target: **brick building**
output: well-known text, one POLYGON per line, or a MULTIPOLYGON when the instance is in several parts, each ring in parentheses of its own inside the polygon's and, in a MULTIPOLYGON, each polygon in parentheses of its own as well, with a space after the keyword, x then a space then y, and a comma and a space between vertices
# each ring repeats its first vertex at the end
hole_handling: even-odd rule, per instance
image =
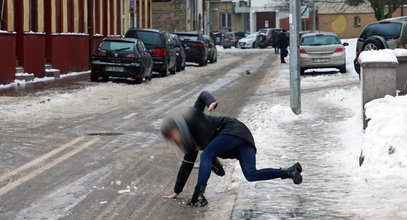
POLYGON ((89 59, 90 51, 93 51, 104 37, 110 35, 122 35, 130 27, 135 26, 145 28, 150 28, 152 23, 151 10, 151 0, 94 0, 90 2, 86 0, 0 0, 0 47, 2 51, 0 55, 0 84, 11 83, 15 78, 16 68, 23 69, 23 72, 32 73, 37 77, 43 77, 46 63, 56 69, 59 69, 62 74, 75 71, 89 70, 89 59), (90 39, 89 37, 90 30, 93 35, 90 39))

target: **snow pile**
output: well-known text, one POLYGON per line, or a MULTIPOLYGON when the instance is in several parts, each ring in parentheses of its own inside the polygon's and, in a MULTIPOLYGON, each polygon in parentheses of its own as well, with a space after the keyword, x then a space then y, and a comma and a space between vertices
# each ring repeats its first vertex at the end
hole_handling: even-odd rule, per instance
POLYGON ((397 57, 395 55, 393 50, 387 49, 383 49, 385 50, 377 50, 363 51, 360 55, 359 57, 360 63, 368 63, 373 62, 384 63, 382 62, 398 63, 397 57))
MULTIPOLYGON (((0 89, 4 89, 13 87, 17 87, 19 86, 23 87, 27 84, 34 83, 51 81, 58 80, 53 77, 42 77, 40 78, 36 77, 31 81, 19 80, 17 79, 12 82, 13 83, 7 84, 0 84, 0 89)), ((84 71, 82 72, 72 72, 67 74, 63 74, 59 77, 62 78, 63 78, 75 76, 86 74, 87 74, 91 71, 84 71)), ((35 74, 27 73, 16 73, 15 76, 32 76, 35 74)), ((52 69, 50 70, 47 71, 56 70, 58 69, 56 69, 52 69)))
POLYGON ((397 97, 387 96, 383 98, 374 100, 366 104, 366 116, 370 121, 363 137, 364 139, 362 148, 365 159, 362 168, 364 172, 369 171, 370 174, 382 176, 393 175, 399 175, 402 177, 407 178, 407 123, 407 96, 399 96, 397 97))

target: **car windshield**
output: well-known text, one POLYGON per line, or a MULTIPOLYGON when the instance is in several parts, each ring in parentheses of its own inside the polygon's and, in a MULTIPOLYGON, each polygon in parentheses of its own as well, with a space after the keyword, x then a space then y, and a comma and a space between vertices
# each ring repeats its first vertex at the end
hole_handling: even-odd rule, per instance
POLYGON ((179 37, 181 41, 196 41, 198 40, 198 36, 194 35, 186 35, 178 34, 179 37))
POLYGON ((401 23, 375 23, 366 27, 360 37, 361 38, 365 39, 369 37, 369 36, 376 35, 380 36, 386 39, 386 40, 391 39, 397 39, 400 37, 401 27, 401 23))
POLYGON ((146 45, 162 45, 163 42, 161 37, 160 33, 147 31, 131 31, 126 34, 126 37, 134 38, 139 39, 146 45))
POLYGON ((134 51, 134 44, 130 42, 112 41, 106 40, 108 41, 102 41, 102 42, 99 47, 100 50, 120 51, 134 51))
POLYGON ((257 34, 258 33, 252 33, 247 36, 245 37, 248 38, 256 38, 257 34))
POLYGON ((233 36, 233 33, 229 32, 228 34, 227 32, 224 36, 225 38, 229 38, 233 36))
POLYGON ((258 32, 261 34, 267 34, 268 30, 266 29, 262 29, 258 32))
POLYGON ((312 36, 304 37, 302 40, 302 45, 310 46, 329 45, 336 44, 340 44, 340 40, 335 36, 329 35, 324 35, 318 36, 312 36))

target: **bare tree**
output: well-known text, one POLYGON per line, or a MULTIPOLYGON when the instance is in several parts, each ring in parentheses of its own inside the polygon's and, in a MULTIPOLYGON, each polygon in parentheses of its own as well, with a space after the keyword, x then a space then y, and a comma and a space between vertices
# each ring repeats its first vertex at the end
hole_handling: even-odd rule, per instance
POLYGON ((365 1, 369 2, 374 12, 375 16, 376 19, 379 20, 387 18, 391 18, 393 14, 404 2, 403 0, 346 0, 346 4, 353 6, 357 6, 363 3, 365 3, 365 1))

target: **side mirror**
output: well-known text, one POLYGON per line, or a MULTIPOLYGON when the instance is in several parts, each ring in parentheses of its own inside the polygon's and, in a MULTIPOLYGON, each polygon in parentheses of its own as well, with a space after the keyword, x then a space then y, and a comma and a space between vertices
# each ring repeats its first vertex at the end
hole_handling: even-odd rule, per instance
POLYGON ((349 43, 345 42, 341 45, 345 46, 349 46, 349 43))

